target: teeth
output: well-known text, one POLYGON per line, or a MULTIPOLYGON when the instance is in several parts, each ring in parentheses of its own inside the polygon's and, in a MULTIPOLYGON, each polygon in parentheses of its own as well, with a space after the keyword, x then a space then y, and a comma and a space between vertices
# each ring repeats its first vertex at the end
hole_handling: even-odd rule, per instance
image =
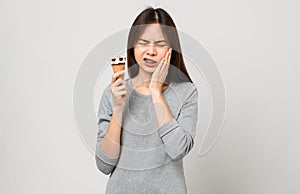
POLYGON ((148 63, 152 63, 153 64, 157 62, 154 61, 146 59, 145 61, 148 63))

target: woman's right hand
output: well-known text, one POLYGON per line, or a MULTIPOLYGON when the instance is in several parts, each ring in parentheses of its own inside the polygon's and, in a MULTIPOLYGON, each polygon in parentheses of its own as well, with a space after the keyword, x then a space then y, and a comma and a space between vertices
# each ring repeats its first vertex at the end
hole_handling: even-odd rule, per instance
POLYGON ((113 74, 112 79, 112 81, 110 85, 110 90, 112 94, 114 103, 114 108, 121 109, 123 109, 125 106, 127 94, 127 86, 126 88, 127 83, 126 82, 122 77, 124 77, 125 70, 123 70, 113 74))

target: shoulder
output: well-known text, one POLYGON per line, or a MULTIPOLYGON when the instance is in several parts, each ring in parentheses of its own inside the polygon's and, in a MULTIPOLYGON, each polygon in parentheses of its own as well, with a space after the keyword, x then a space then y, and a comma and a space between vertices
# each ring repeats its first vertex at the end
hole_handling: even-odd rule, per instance
POLYGON ((168 103, 169 107, 173 108, 176 107, 176 111, 180 110, 183 107, 189 104, 190 105, 196 105, 198 101, 198 95, 197 88, 195 84, 190 82, 186 82, 174 83, 174 82, 169 84, 170 88, 169 91, 167 95, 168 103))
MULTIPOLYGON (((195 84, 190 82, 182 82, 178 83, 171 83, 170 86, 171 90, 176 94, 176 98, 179 100, 178 102, 182 107, 184 104, 198 102, 198 92, 197 88, 195 84)), ((172 96, 175 97, 175 95, 172 96)))
POLYGON ((196 87, 194 83, 188 82, 183 82, 177 83, 173 82, 172 84, 171 82, 171 86, 177 89, 186 90, 184 91, 188 90, 192 90, 196 89, 196 87))
POLYGON ((190 82, 182 82, 180 83, 173 83, 169 86, 180 96, 181 96, 182 101, 183 100, 187 97, 193 94, 197 95, 198 97, 198 92, 197 88, 195 84, 190 82))

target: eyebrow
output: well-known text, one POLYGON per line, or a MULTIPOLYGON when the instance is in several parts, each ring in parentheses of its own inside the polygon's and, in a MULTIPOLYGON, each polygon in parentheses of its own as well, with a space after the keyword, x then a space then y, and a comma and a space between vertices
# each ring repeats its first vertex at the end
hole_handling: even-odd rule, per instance
MULTIPOLYGON (((159 40, 154 43, 157 43, 166 42, 166 40, 159 40)), ((150 42, 150 41, 140 38, 139 40, 138 38, 138 42, 140 40, 146 42, 150 42)))

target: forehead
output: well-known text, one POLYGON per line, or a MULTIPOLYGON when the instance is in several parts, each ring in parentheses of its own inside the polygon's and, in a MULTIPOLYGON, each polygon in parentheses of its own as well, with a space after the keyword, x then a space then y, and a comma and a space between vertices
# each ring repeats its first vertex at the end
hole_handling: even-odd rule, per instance
POLYGON ((164 37, 163 33, 159 24, 147 24, 142 34, 141 33, 141 38, 150 39, 148 40, 154 39, 152 40, 164 39, 164 37))

